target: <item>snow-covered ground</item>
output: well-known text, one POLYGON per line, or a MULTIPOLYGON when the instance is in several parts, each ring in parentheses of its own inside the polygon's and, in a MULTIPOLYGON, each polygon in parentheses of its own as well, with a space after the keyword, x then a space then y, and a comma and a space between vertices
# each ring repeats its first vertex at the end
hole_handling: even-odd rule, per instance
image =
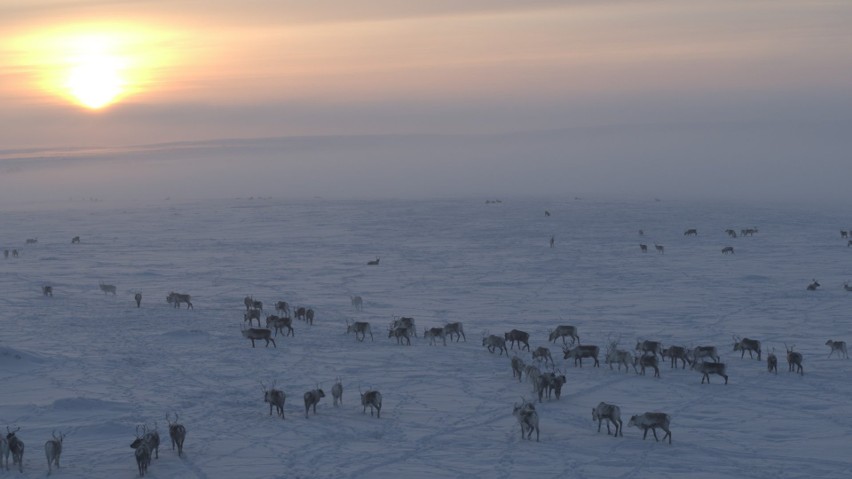
MULTIPOLYGON (((851 295, 841 285, 852 278, 852 251, 838 232, 852 226, 844 212, 794 207, 717 204, 502 198, 501 204, 481 200, 351 201, 244 199, 157 203, 123 208, 104 203, 0 211, 0 248, 18 248, 21 256, 0 261, 0 425, 16 425, 25 444, 24 473, 2 472, 0 476, 43 477, 48 473, 42 445, 54 429, 67 432, 58 478, 130 478, 138 475, 130 443, 139 424, 157 422, 164 444, 149 470, 150 477, 265 478, 607 477, 714 478, 848 477, 852 471, 848 438, 852 433, 852 361, 828 357, 827 339, 852 340, 851 295), (582 343, 604 346, 610 339, 631 350, 638 339, 660 340, 666 345, 717 345, 728 367, 729 385, 713 375, 708 386, 696 372, 662 366, 660 378, 570 364, 547 338, 548 331, 560 323, 578 326, 582 343), (513 380, 508 357, 491 354, 480 344, 484 332, 500 334, 515 327, 530 332, 532 348, 549 345, 568 380, 561 399, 540 403, 541 442, 522 440, 511 406, 533 396, 529 383, 513 380), (296 321, 295 337, 277 337, 277 348, 252 347, 240 334, 246 294, 263 301, 268 313, 279 299, 315 309, 314 326, 296 321), (630 415, 659 410, 672 415, 673 444, 643 440, 640 429, 626 427, 630 415), (600 400, 620 405, 625 426, 623 439, 599 434, 589 412, 600 400), (780 359, 778 375, 768 374, 764 363, 732 351, 733 335, 761 339, 765 355, 774 348, 780 359), (430 347, 422 337, 423 328, 463 321, 468 341, 430 347), (409 348, 387 338, 387 325, 395 315, 415 317, 419 336, 409 348), (176 411, 188 431, 183 459, 169 449, 165 414, 176 411), (287 395, 285 420, 269 416, 259 382, 276 383, 287 395), (362 413, 357 390, 379 389, 384 398, 381 420, 362 413), (357 342, 345 332, 347 319, 371 322, 375 341, 357 342), (302 394, 318 385, 327 391, 314 416, 305 419, 302 394), (787 372, 785 344, 804 354, 804 377, 787 372), (194 310, 174 309, 164 300, 170 291, 192 294, 194 310), (329 390, 338 376, 344 384, 343 407, 333 408, 329 390), (753 237, 727 238, 724 229, 759 228, 753 237), (101 293, 98 282, 117 285, 117 296, 101 293), (352 309, 350 295, 363 296, 363 312, 352 309), (817 292, 804 289, 814 278, 823 285, 817 292), (53 298, 41 295, 43 285, 53 285, 53 298), (142 308, 136 309, 133 293, 143 293, 142 308), (735 246, 735 255, 721 255, 722 246, 735 246), (683 236, 686 228, 697 228, 698 237, 683 236), (654 242, 665 246, 665 254, 655 253, 654 242), (640 253, 639 242, 650 245, 649 253, 640 253), (380 256, 380 266, 365 265, 380 256)), ((528 351, 516 353, 529 364, 528 351)))

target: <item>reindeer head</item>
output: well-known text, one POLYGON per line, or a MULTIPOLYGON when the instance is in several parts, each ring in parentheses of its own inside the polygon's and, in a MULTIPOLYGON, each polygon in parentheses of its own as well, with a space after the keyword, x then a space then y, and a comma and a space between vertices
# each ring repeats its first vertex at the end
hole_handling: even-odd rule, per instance
POLYGON ((20 430, 20 427, 18 427, 13 430, 12 431, 8 425, 7 428, 7 434, 6 438, 9 439, 10 439, 15 436, 15 433, 20 430))

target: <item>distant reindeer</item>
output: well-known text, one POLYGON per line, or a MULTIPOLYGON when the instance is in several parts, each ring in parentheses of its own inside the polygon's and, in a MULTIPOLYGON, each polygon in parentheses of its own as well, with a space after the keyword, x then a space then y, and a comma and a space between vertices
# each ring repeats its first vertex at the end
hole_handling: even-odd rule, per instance
POLYGON ((407 327, 400 326, 395 328, 391 327, 388 330, 388 338, 394 337, 397 341, 398 344, 401 344, 403 339, 407 342, 407 345, 411 345, 410 338, 407 327))
POLYGON ((688 229, 684 232, 684 236, 697 236, 698 234, 696 229, 688 229))
POLYGON ((179 416, 175 411, 175 418, 172 422, 168 413, 166 415, 171 443, 172 451, 177 445, 178 455, 181 457, 186 434, 186 430, 185 426, 177 422, 179 420, 179 416))
POLYGON ((542 375, 541 371, 534 365, 531 364, 526 366, 525 371, 528 381, 531 382, 533 392, 538 392, 539 379, 542 375))
POLYGON ((114 285, 107 284, 103 283, 99 283, 99 287, 102 292, 106 295, 106 294, 111 293, 116 296, 116 286, 114 285))
POLYGON ((524 346, 529 352, 530 348, 528 341, 529 341, 529 333, 516 329, 512 329, 511 331, 504 333, 504 340, 510 342, 510 349, 514 349, 513 348, 516 343, 522 351, 524 346))
POLYGON ((313 325, 313 323, 315 316, 315 312, 312 308, 308 308, 305 313, 305 315, 304 319, 309 325, 313 325))
POLYGON ((142 296, 142 294, 137 292, 134 296, 134 299, 137 305, 137 308, 140 308, 141 304, 142 296))
POLYGON ((778 361, 776 356, 774 353, 774 347, 772 352, 768 354, 767 361, 767 366, 768 372, 772 373, 773 371, 777 376, 777 369, 778 361))
POLYGON ((272 343, 275 348, 278 348, 272 336, 272 331, 268 329, 256 328, 241 328, 241 334, 247 339, 251 340, 252 346, 255 349, 255 340, 265 340, 267 349, 270 342, 272 343))
POLYGON ((743 358, 746 351, 749 352, 750 358, 753 358, 752 352, 757 352, 757 359, 761 361, 761 346, 760 341, 747 338, 740 339, 739 337, 733 336, 734 340, 734 344, 733 351, 741 351, 741 358, 743 358))
POLYGON ((847 247, 852 247, 852 240, 849 240, 847 243, 847 247))
POLYGON ((376 259, 367 262, 367 265, 379 265, 380 259, 379 257, 376 257, 376 259))
POLYGON ((664 246, 655 243, 655 248, 658 253, 663 254, 664 252, 664 246))
POLYGON ((843 230, 840 230, 841 239, 842 238, 848 238, 848 234, 847 231, 843 230))
POLYGON ((725 231, 728 236, 732 238, 737 238, 737 234, 735 230, 731 229, 726 229, 725 231))
POLYGON ((333 399, 333 406, 337 407, 342 404, 343 387, 339 376, 336 381, 331 390, 333 399))
POLYGON ((362 311, 363 309, 363 300, 361 296, 350 296, 351 304, 351 305, 354 309, 358 311, 362 311))
POLYGON ((625 368, 625 372, 629 372, 629 369, 633 362, 633 355, 628 351, 611 348, 606 355, 605 362, 609 365, 610 369, 613 369, 612 364, 614 363, 618 365, 618 371, 620 371, 622 364, 625 368))
POLYGON ((355 339, 363 342, 367 333, 371 334, 371 341, 373 341, 373 337, 370 325, 368 322, 357 322, 351 323, 347 319, 347 329, 346 334, 350 334, 349 333, 354 331, 355 339), (360 340, 358 337, 359 333, 361 336, 360 340))
POLYGON ((787 347, 785 343, 785 347, 787 351, 787 355, 788 369, 789 372, 794 372, 794 367, 800 375, 803 375, 803 369, 802 365, 803 357, 801 353, 793 351, 795 346, 787 347))
POLYGON ((293 310, 294 315, 295 319, 300 320, 306 320, 306 315, 307 309, 304 307, 294 307, 293 310))
POLYGON ((726 373, 726 367, 725 363, 715 362, 696 362, 692 364, 692 369, 702 373, 702 379, 701 383, 703 384, 706 380, 708 384, 710 383, 709 374, 715 374, 724 378, 726 385, 728 382, 728 377, 726 373))
MULTIPOLYGON (((18 426, 15 430, 11 430, 9 426, 7 426, 7 432, 6 439, 8 447, 12 457, 13 465, 17 464, 19 468, 19 472, 23 473, 23 456, 25 448, 24 442, 17 437, 16 434, 20 429, 18 426)), ((8 455, 6 461, 8 467, 8 455)))
POLYGON ((272 326, 275 336, 277 337, 279 331, 284 335, 283 327, 288 329, 286 336, 295 336, 293 327, 292 326, 292 318, 288 317, 281 317, 274 315, 268 315, 266 318, 266 328, 268 329, 272 326))
POLYGON ((658 341, 653 341, 646 340, 642 341, 638 341, 635 348, 636 351, 643 355, 651 354, 655 356, 659 355, 662 356, 662 343, 658 341))
POLYGON ((453 322, 447 324, 443 327, 446 336, 450 336, 451 341, 454 334, 455 335, 457 343, 462 337, 466 343, 466 337, 464 331, 462 322, 453 322))
POLYGON ((814 279, 806 288, 806 290, 810 291, 814 291, 821 286, 819 282, 818 281, 814 279))
POLYGON ((716 346, 698 346, 692 349, 691 355, 693 362, 697 362, 706 358, 712 359, 715 363, 720 361, 720 357, 717 350, 716 346))
POLYGON ((130 445, 131 448, 135 449, 135 457, 140 477, 144 477, 151 462, 151 447, 145 439, 144 432, 140 435, 140 427, 137 425, 136 438, 130 445))
POLYGON ((578 335, 577 327, 570 325, 561 325, 552 330, 549 333, 549 341, 555 343, 556 339, 561 338, 564 346, 566 344, 566 338, 569 337, 573 340, 571 341, 572 346, 575 342, 579 343, 580 339, 578 335))
POLYGON ((638 235, 640 236, 644 236, 644 231, 641 229, 638 230, 638 235))
POLYGON ((500 349, 500 356, 505 352, 508 357, 508 351, 506 347, 505 339, 495 335, 488 335, 487 337, 483 337, 482 342, 482 346, 487 347, 488 351, 492 354, 496 349, 500 349))
POLYGON ((564 359, 574 358, 574 362, 575 368, 579 360, 580 367, 582 367, 582 358, 594 358, 594 367, 599 367, 600 365, 598 358, 599 352, 599 347, 592 345, 579 345, 572 349, 563 346, 564 359))
POLYGON ((564 374, 560 370, 556 370, 553 372, 541 373, 538 379, 538 385, 537 390, 540 403, 542 400, 542 396, 545 392, 548 399, 554 394, 557 400, 560 399, 562 387, 566 384, 567 380, 564 374))
POLYGON ((536 350, 532 351, 532 358, 535 362, 535 360, 539 360, 543 361, 546 365, 548 361, 553 366, 554 364, 550 350, 546 347, 540 346, 536 350))
POLYGON ((687 349, 681 346, 671 346, 662 350, 661 355, 662 359, 670 358, 671 368, 675 368, 678 360, 682 361, 682 369, 685 369, 686 364, 690 362, 687 349))
POLYGON ((52 286, 43 286, 42 289, 43 295, 46 296, 53 297, 53 290, 52 286))
POLYGON ((619 436, 623 437, 623 425, 620 416, 620 409, 617 405, 608 404, 604 402, 600 402, 596 407, 592 409, 592 420, 598 422, 598 434, 601 430, 602 422, 606 419, 607 430, 607 434, 611 435, 610 426, 611 422, 615 427, 615 437, 619 436))
POLYGON ((640 369, 637 372, 638 374, 645 375, 645 368, 653 368, 655 372, 653 377, 660 377, 658 361, 657 357, 654 355, 640 355, 635 357, 634 362, 634 370, 640 369))
POLYGON ((725 246, 727 247, 723 247, 721 251, 723 255, 724 254, 734 254, 734 247, 732 246, 725 246))
POLYGON ((244 322, 247 322, 250 327, 252 324, 252 320, 256 320, 259 328, 260 326, 261 310, 257 309, 248 309, 244 315, 244 322))
POLYGON ((368 390, 367 392, 361 393, 360 388, 359 391, 361 398, 361 403, 363 407, 362 414, 366 412, 366 408, 369 406, 371 410, 371 416, 373 415, 373 411, 375 408, 377 418, 380 418, 380 414, 382 405, 382 396, 380 392, 375 390, 368 390))
POLYGON ((544 210, 546 211, 544 212, 546 217, 547 217, 551 216, 550 212, 548 210, 544 210))
POLYGON ((38 242, 37 238, 28 238, 25 243, 28 244, 37 244, 38 242))
POLYGON ((648 248, 647 244, 641 244, 641 243, 639 245, 641 253, 642 252, 647 254, 648 248))
POLYGON ((80 242, 80 237, 78 236, 74 236, 71 241, 71 244, 79 244, 80 242))
POLYGON ((627 426, 634 426, 643 430, 644 431, 643 440, 647 438, 647 433, 650 428, 652 430, 655 440, 659 441, 659 440, 656 434, 656 428, 660 428, 667 433, 663 438, 663 442, 668 436, 670 445, 672 440, 670 428, 670 417, 668 414, 656 412, 647 412, 641 415, 636 415, 632 416, 627 426))
POLYGON ((511 360, 511 366, 513 374, 513 378, 517 377, 519 382, 523 381, 522 380, 522 375, 525 369, 525 365, 523 360, 516 356, 513 356, 511 360))
POLYGON ((534 431, 536 434, 536 441, 539 442, 540 431, 539 430, 539 420, 538 415, 533 404, 525 400, 520 405, 516 403, 513 407, 513 414, 518 420, 521 430, 521 438, 531 440, 531 436, 534 431))
POLYGON ((191 296, 188 294, 183 294, 171 292, 167 297, 167 302, 173 305, 174 308, 179 308, 181 303, 187 303, 187 309, 194 309, 194 308, 191 302, 191 296))
POLYGON ((279 312, 286 316, 290 316, 290 306, 288 302, 286 301, 279 301, 275 303, 275 308, 276 312, 279 312))
POLYGON ((49 470, 48 475, 52 474, 52 465, 54 465, 58 468, 60 468, 59 462, 64 438, 67 435, 60 432, 59 436, 56 435, 56 431, 53 431, 52 438, 46 441, 44 448, 49 470))
POLYGON ((415 320, 410 317, 401 317, 399 318, 393 319, 390 325, 390 329, 395 329, 402 328, 406 330, 409 336, 417 337, 416 333, 416 329, 415 320))
POLYGON ((843 286, 846 291, 848 291, 852 292, 852 286, 849 285, 848 282, 844 282, 844 284, 843 286))
POLYGON ((272 386, 268 389, 263 382, 260 383, 264 396, 264 402, 269 404, 269 415, 272 415, 273 406, 276 410, 277 415, 285 419, 284 408, 286 397, 284 392, 275 388, 275 383, 273 380, 272 386))
POLYGON ((262 301, 258 301, 254 300, 252 296, 246 296, 244 299, 244 304, 246 307, 247 312, 252 309, 263 310, 263 305, 262 301))
POLYGON ((316 414, 316 407, 319 402, 321 398, 325 397, 325 394, 323 390, 319 388, 304 393, 304 397, 305 411, 306 418, 308 418, 309 411, 312 407, 315 416, 316 414))
POLYGON ((424 330, 424 338, 428 339, 430 345, 437 345, 437 341, 439 338, 443 341, 443 345, 446 346, 446 336, 445 331, 443 327, 432 327, 424 330))
POLYGON ((14 259, 15 258, 19 257, 19 253, 17 249, 13 249, 12 251, 12 255, 14 259))
POLYGON ((830 348, 829 359, 836 352, 840 355, 838 356, 848 359, 847 345, 846 345, 845 341, 840 341, 828 340, 825 344, 830 348))

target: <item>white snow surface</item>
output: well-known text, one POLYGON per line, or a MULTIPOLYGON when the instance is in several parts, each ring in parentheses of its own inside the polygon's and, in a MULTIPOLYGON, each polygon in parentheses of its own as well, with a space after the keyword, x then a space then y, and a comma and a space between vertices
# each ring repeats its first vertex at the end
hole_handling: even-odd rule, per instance
MULTIPOLYGON (((68 433, 56 478, 132 478, 138 475, 131 444, 138 424, 158 425, 163 444, 147 475, 156 478, 563 478, 763 478, 848 477, 852 471, 848 437, 852 436, 852 361, 828 356, 827 339, 852 341, 851 293, 844 291, 852 252, 838 231, 852 226, 849 214, 788 206, 522 198, 487 204, 484 199, 352 201, 241 199, 114 207, 107 203, 0 211, 0 248, 18 248, 21 256, 0 261, 0 426, 21 426, 18 435, 26 444, 23 472, 0 472, 0 477, 46 477, 43 445, 54 429, 68 433), (660 378, 565 362, 559 346, 547 342, 548 331, 559 324, 577 325, 582 343, 603 346, 612 338, 631 351, 638 339, 660 340, 665 345, 717 345, 728 368, 729 385, 716 375, 705 385, 697 372, 662 365, 660 378), (513 380, 508 357, 489 353, 480 343, 484 332, 500 334, 513 328, 529 331, 531 347, 549 346, 568 380, 561 398, 536 403, 541 425, 541 442, 522 440, 512 404, 534 397, 529 383, 513 380), (250 345, 240 334, 246 295, 262 301, 268 315, 280 299, 316 310, 314 326, 294 320, 295 337, 276 337, 277 348, 250 345), (626 427, 631 415, 658 410, 672 415, 673 444, 642 439, 642 430, 626 427), (589 411, 602 400, 621 406, 624 438, 599 433, 589 411), (468 341, 430 347, 423 338, 423 329, 452 321, 463 321, 468 341), (409 347, 387 338, 387 326, 394 316, 415 317, 419 335, 409 347), (165 414, 177 412, 188 431, 183 459, 170 449, 165 414), (270 415, 259 382, 276 383, 287 395, 285 420, 270 415), (381 419, 362 413, 358 390, 378 389, 384 397, 381 419), (733 335, 762 340, 764 362, 732 351, 733 335), (347 320, 370 321, 375 339, 359 342, 345 333, 347 320), (327 394, 307 420, 301 395, 319 385, 327 394), (804 354, 804 376, 787 372, 785 344, 804 354), (164 300, 170 291, 192 294, 193 310, 174 309, 164 300), (344 384, 343 406, 333 408, 330 391, 337 376, 344 384), (774 348, 779 358, 779 374, 768 374, 764 356, 774 348), (759 228, 753 237, 727 238, 724 229, 759 228), (351 308, 350 295, 363 296, 363 312, 351 308), (99 282, 117 285, 117 296, 103 294, 99 282), (816 292, 804 289, 814 278, 823 285, 816 292), (41 295, 43 285, 53 285, 53 298, 41 295), (142 308, 136 309, 133 293, 143 293, 142 308), (719 253, 727 245, 736 247, 734 256, 719 253), (686 228, 697 228, 698 237, 683 236, 686 228), (655 253, 653 243, 665 245, 665 254, 655 253), (650 244, 650 252, 641 254, 638 243, 650 244), (379 256, 380 266, 366 265, 379 256)), ((530 364, 530 353, 511 351, 530 364)))

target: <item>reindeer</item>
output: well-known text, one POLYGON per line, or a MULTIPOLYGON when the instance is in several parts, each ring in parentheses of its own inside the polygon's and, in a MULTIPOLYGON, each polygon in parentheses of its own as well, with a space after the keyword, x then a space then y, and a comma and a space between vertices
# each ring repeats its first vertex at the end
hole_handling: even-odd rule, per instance
POLYGON ((382 405, 382 396, 380 392, 375 390, 368 390, 367 392, 361 393, 360 389, 359 387, 359 391, 361 398, 361 403, 363 407, 362 415, 366 412, 367 405, 371 410, 371 416, 373 415, 373 411, 375 408, 377 418, 380 418, 380 413, 382 405))
POLYGON ((361 296, 350 296, 351 305, 354 309, 358 311, 362 311, 363 309, 363 300, 361 296))
POLYGON ((601 430, 602 422, 606 419, 607 430, 607 434, 610 435, 610 422, 615 426, 615 433, 614 437, 623 436, 623 425, 620 416, 620 409, 618 406, 610 404, 601 401, 596 407, 592 409, 592 420, 598 422, 598 434, 601 430))
POLYGON ((79 244, 80 242, 80 236, 74 236, 71 241, 71 244, 79 244))
POLYGON ((513 356, 511 360, 511 366, 513 374, 513 378, 517 377, 519 382, 523 381, 522 380, 522 374, 525 368, 524 361, 516 356, 513 356))
POLYGON ((720 362, 720 357, 718 354, 717 348, 714 346, 698 346, 692 349, 691 355, 693 362, 697 362, 705 358, 709 358, 716 362, 720 362))
POLYGON ((246 296, 244 299, 244 304, 247 311, 254 309, 263 310, 263 305, 261 301, 255 301, 252 296, 246 296))
POLYGON ((371 330, 370 324, 367 322, 357 322, 351 323, 347 319, 347 329, 346 334, 350 334, 349 333, 354 331, 355 339, 363 342, 367 333, 371 334, 371 341, 373 341, 373 336, 371 330), (358 338, 359 333, 361 334, 361 339, 358 338))
POLYGON ((505 352, 508 357, 508 351, 506 347, 505 339, 495 335, 491 335, 482 338, 482 346, 487 347, 490 353, 494 353, 495 349, 500 349, 500 356, 505 352))
MULTIPOLYGON (((555 394, 557 400, 560 400, 562 387, 566 384, 567 380, 564 374, 559 369, 554 372, 543 373, 540 377, 539 381, 542 381, 542 378, 546 378, 543 386, 547 389, 546 393, 549 400, 551 393, 555 394)), ((539 400, 541 403, 542 388, 539 389, 539 400)))
POLYGON ((306 418, 308 418, 309 410, 313 408, 314 415, 316 415, 316 407, 319 402, 321 398, 325 397, 325 394, 323 390, 319 388, 305 392, 304 397, 305 411, 306 418))
POLYGON ((794 372, 794 367, 800 375, 803 375, 803 369, 802 365, 803 357, 801 353, 793 351, 795 346, 787 347, 785 343, 785 348, 787 351, 788 372, 794 372))
POLYGON ((279 312, 285 315, 285 316, 289 316, 290 312, 290 306, 288 302, 286 301, 279 301, 275 303, 275 308, 276 312, 279 312))
POLYGON ((664 246, 655 243, 655 248, 658 253, 663 254, 664 252, 664 246))
POLYGON ((141 435, 139 431, 140 426, 137 426, 136 434, 136 438, 130 445, 131 448, 135 449, 135 457, 140 477, 144 477, 151 462, 151 448, 147 441, 144 440, 144 431, 141 435))
POLYGON ((734 247, 732 246, 725 246, 727 247, 723 247, 721 251, 722 254, 734 254, 734 247))
POLYGON ((696 229, 688 229, 684 232, 684 236, 697 236, 698 234, 696 229))
POLYGON ((638 374, 645 375, 645 368, 653 368, 655 372, 653 377, 660 377, 658 362, 656 355, 639 355, 634 358, 634 369, 638 374), (639 369, 637 372, 637 365, 639 369))
POLYGON ((580 367, 582 367, 582 358, 594 358, 594 367, 599 367, 600 365, 598 358, 599 352, 599 347, 591 345, 579 345, 572 349, 563 346, 564 359, 574 358, 574 362, 575 368, 579 360, 580 367))
POLYGON ((410 337, 407 328, 400 326, 401 327, 392 328, 392 327, 388 329, 388 338, 395 337, 399 345, 403 338, 407 341, 407 345, 411 345, 410 337))
POLYGON ((538 348, 532 352, 532 357, 533 361, 538 360, 544 361, 546 366, 548 360, 553 367, 554 363, 549 348, 543 346, 538 348))
POLYGON ((821 286, 819 282, 817 280, 813 279, 812 283, 809 284, 806 288, 806 290, 810 291, 814 291, 821 286))
POLYGON ((44 447, 49 470, 48 475, 52 474, 52 465, 55 465, 58 469, 60 466, 59 462, 62 449, 63 441, 66 434, 61 433, 57 437, 55 429, 52 433, 52 439, 47 440, 44 447))
POLYGON ((702 379, 701 383, 704 384, 705 380, 710 384, 709 374, 715 374, 725 378, 725 384, 728 384, 728 377, 726 373, 726 367, 725 363, 715 362, 697 362, 697 361, 692 364, 692 369, 702 373, 702 379))
POLYGON ((647 412, 641 415, 636 415, 632 416, 627 426, 634 426, 644 430, 643 440, 647 438, 647 432, 650 428, 653 433, 655 440, 659 441, 656 434, 656 428, 660 428, 667 433, 663 438, 663 442, 668 436, 670 445, 672 440, 669 428, 670 424, 670 417, 668 414, 656 412, 647 412))
POLYGON ((773 371, 777 376, 777 367, 778 361, 776 356, 774 353, 774 347, 773 351, 768 354, 767 360, 767 364, 768 372, 772 373, 773 371))
POLYGON ((114 285, 106 284, 101 282, 99 285, 100 290, 106 295, 106 294, 111 293, 116 296, 116 286, 114 285))
POLYGON ((746 351, 748 351, 750 355, 750 358, 753 358, 752 352, 757 352, 757 359, 761 361, 761 348, 760 341, 747 338, 741 339, 733 335, 734 340, 734 344, 733 351, 741 351, 741 358, 743 358, 746 351))
POLYGON ((731 229, 726 229, 725 231, 728 236, 732 238, 737 238, 737 234, 735 230, 731 229))
POLYGON ((272 343, 275 348, 277 348, 277 345, 272 337, 271 330, 267 329, 257 328, 251 328, 245 329, 244 326, 241 330, 242 335, 246 338, 250 340, 254 349, 255 347, 255 340, 265 340, 267 349, 270 342, 272 343))
POLYGON ((141 307, 142 294, 137 292, 134 296, 134 299, 137 305, 137 309, 141 307))
POLYGON ((43 295, 46 296, 53 297, 53 287, 51 286, 43 286, 42 289, 43 295))
POLYGON ((658 341, 650 341, 646 340, 637 342, 635 349, 638 352, 643 355, 650 353, 655 356, 660 355, 662 358, 662 343, 658 341))
POLYGON ((250 328, 252 324, 252 320, 256 320, 259 328, 260 326, 261 310, 252 308, 248 310, 244 315, 244 322, 248 322, 250 328))
POLYGON ((639 246, 642 253, 647 253, 648 249, 648 248, 647 244, 641 244, 640 242, 639 246))
POLYGON ((532 431, 535 431, 537 437, 536 441, 539 442, 540 431, 539 430, 539 420, 538 415, 533 404, 524 399, 521 405, 515 403, 513 409, 513 414, 518 420, 521 430, 521 437, 531 440, 532 431))
POLYGON ((186 434, 186 430, 185 426, 177 422, 179 420, 179 416, 175 411, 175 418, 173 422, 167 412, 166 417, 172 449, 173 451, 177 445, 178 455, 181 457, 186 434))
POLYGON ((305 313, 305 315, 304 319, 308 324, 313 325, 313 321, 315 317, 315 312, 312 308, 308 308, 305 313))
POLYGON ((331 390, 333 399, 333 406, 337 407, 342 404, 343 387, 339 376, 336 381, 331 390))
MULTIPOLYGON (((852 286, 849 285, 848 282, 844 282, 844 286, 843 284, 844 290, 845 290, 849 292, 852 292, 852 286)), ((850 241, 852 241, 851 239, 850 241)))
POLYGON ((571 344, 573 345, 575 341, 579 344, 580 339, 579 338, 577 329, 575 326, 567 325, 561 325, 552 330, 549 333, 549 341, 555 343, 557 338, 562 338, 563 345, 567 344, 565 338, 569 337, 573 338, 571 344))
POLYGON ((538 390, 539 379, 542 375, 541 371, 534 365, 526 365, 525 371, 527 378, 532 384, 532 388, 533 392, 537 392, 538 390))
POLYGON ((671 346, 662 350, 661 355, 662 359, 670 358, 671 364, 671 368, 675 368, 678 360, 682 360, 682 369, 685 369, 686 364, 690 362, 687 349, 681 346, 671 346))
POLYGON ((390 329, 396 329, 401 328, 405 329, 409 336, 417 337, 416 333, 416 329, 415 320, 410 317, 402 317, 393 319, 390 325, 390 329))
POLYGON ((529 339, 529 333, 515 329, 514 329, 504 334, 505 341, 510 341, 510 349, 514 349, 513 348, 516 343, 522 351, 522 347, 521 344, 523 344, 529 352, 530 348, 528 341, 529 339))
POLYGON ((829 359, 836 352, 838 352, 839 356, 848 359, 848 355, 847 348, 845 341, 840 341, 828 340, 825 344, 830 348, 829 359))
POLYGON ((267 389, 263 382, 260 383, 264 396, 264 402, 269 404, 269 415, 272 416, 273 407, 275 407, 277 415, 285 419, 284 408, 286 397, 285 393, 281 390, 275 389, 275 382, 273 381, 271 388, 267 389))
POLYGON ((454 334, 456 337, 456 342, 458 342, 462 337, 466 343, 466 337, 464 331, 462 322, 453 322, 445 325, 444 328, 445 335, 449 336, 451 340, 454 334))
POLYGON ((172 304, 174 308, 179 308, 181 303, 187 303, 187 309, 194 309, 194 308, 191 302, 191 296, 188 294, 182 294, 171 292, 167 297, 167 303, 172 304))
MULTIPOLYGON (((18 426, 15 430, 11 430, 9 426, 7 426, 7 432, 6 439, 8 447, 12 457, 13 465, 18 464, 19 472, 23 473, 23 456, 25 448, 24 442, 17 437, 16 434, 20 429, 18 426)), ((7 471, 8 469, 8 455, 6 459, 7 471)))
POLYGON ((841 239, 842 238, 848 238, 848 232, 845 230, 840 230, 841 239))
POLYGON ((434 328, 424 329, 424 338, 429 339, 429 345, 437 345, 437 339, 440 338, 443 342, 444 346, 446 346, 446 337, 445 332, 443 327, 432 327, 434 328))
POLYGON ((367 262, 367 265, 379 265, 380 260, 379 256, 378 258, 377 256, 375 260, 371 260, 367 262))
POLYGON ((292 318, 288 317, 281 317, 274 315, 268 315, 266 318, 266 328, 269 329, 271 325, 272 329, 273 328, 276 338, 280 330, 283 335, 283 328, 288 328, 287 336, 295 336, 293 327, 292 326, 292 318))
POLYGON ((17 258, 19 257, 19 253, 17 249, 13 249, 12 252, 12 256, 13 258, 17 258))
POLYGON ((28 244, 37 244, 38 242, 37 238, 28 238, 25 243, 28 244))
POLYGON ((621 367, 623 364, 625 368, 625 372, 629 372, 629 368, 633 361, 633 355, 628 351, 612 348, 607 352, 605 361, 609 366, 612 371, 612 364, 614 363, 618 364, 618 370, 619 372, 621 367))

